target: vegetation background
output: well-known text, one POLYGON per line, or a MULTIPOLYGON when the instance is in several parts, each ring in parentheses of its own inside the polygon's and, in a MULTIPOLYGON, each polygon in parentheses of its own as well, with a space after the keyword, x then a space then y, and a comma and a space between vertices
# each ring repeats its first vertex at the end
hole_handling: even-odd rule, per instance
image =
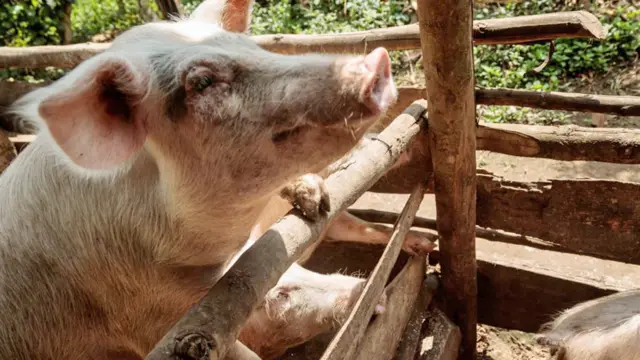
MULTIPOLYGON (((607 40, 563 39, 556 41, 552 61, 539 73, 532 70, 545 60, 549 51, 549 44, 521 45, 478 46, 474 48, 477 85, 481 87, 502 87, 537 90, 583 91, 592 93, 640 95, 640 6, 635 1, 587 0, 543 0, 483 1, 477 0, 474 4, 476 19, 494 18, 585 9, 596 15, 608 31, 607 40)), ((135 25, 159 17, 159 10, 154 0, 4 0, 0 7, 0 46, 27 46, 98 41, 108 41, 121 32, 135 25)), ((409 0, 259 0, 255 6, 252 30, 253 34, 282 33, 338 33, 402 25, 415 22, 415 1, 409 0)), ((592 115, 501 106, 481 106, 478 113, 485 121, 498 122, 594 125, 592 115)), ((393 52, 394 70, 399 85, 421 84, 424 80, 421 68, 420 50, 393 52)), ((41 70, 0 70, 0 79, 36 82, 61 76, 65 71, 50 68, 41 70)), ((607 126, 640 127, 640 119, 607 116, 607 126)), ((186 14, 191 11, 203 0, 181 0, 186 14)))

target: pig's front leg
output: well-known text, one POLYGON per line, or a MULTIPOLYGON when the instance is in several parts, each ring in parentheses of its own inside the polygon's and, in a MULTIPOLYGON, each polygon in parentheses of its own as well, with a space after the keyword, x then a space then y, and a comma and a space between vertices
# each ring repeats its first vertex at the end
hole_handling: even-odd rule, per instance
MULTIPOLYGON (((308 218, 315 221, 322 213, 330 210, 330 198, 324 182, 323 177, 317 174, 305 174, 292 183, 288 184, 281 190, 280 195, 283 199, 287 200, 292 206, 298 209, 308 218)), ((327 176, 338 170, 344 161, 348 161, 348 158, 343 158, 322 171, 322 175, 327 176)), ((410 162, 410 153, 406 150, 400 156, 396 162, 389 170, 410 162)), ((374 141, 371 139, 363 139, 360 147, 364 143, 374 141)))
MULTIPOLYGON (((372 244, 386 244, 389 242, 393 229, 389 227, 370 223, 360 219, 346 211, 340 214, 331 224, 326 231, 324 241, 335 241, 354 242, 372 244)), ((415 231, 409 231, 405 238, 403 246, 403 250, 411 255, 426 255, 436 248, 434 241, 437 240, 437 236, 431 233, 415 231)))
POLYGON ((299 178, 294 182, 285 186, 280 193, 282 197, 291 203, 291 205, 298 209, 308 218, 315 221, 322 213, 330 210, 330 200, 323 178, 316 174, 306 174, 299 178))

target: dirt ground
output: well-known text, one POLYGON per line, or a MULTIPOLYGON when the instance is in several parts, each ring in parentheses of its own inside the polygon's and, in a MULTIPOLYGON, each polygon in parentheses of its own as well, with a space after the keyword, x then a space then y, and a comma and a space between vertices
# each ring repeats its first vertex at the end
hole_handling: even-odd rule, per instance
MULTIPOLYGON (((565 162, 542 159, 521 158, 486 152, 477 152, 477 166, 509 179, 521 181, 533 181, 557 178, 573 179, 580 178, 609 179, 628 182, 640 182, 640 165, 622 165, 579 161, 573 162, 565 162)), ((520 246, 501 244, 477 239, 477 257, 492 258, 496 259, 515 256, 529 260, 532 265, 538 267, 572 267, 588 278, 621 289, 640 287, 640 266, 633 266, 576 255, 568 257, 564 254, 560 255, 555 253, 520 246), (569 263, 560 264, 564 259, 572 259, 569 263)), ((536 344, 532 334, 480 325, 478 331, 478 360, 540 360, 551 359, 548 350, 536 344)), ((353 208, 374 208, 400 212, 408 196, 402 195, 377 194, 367 193, 354 204, 353 208)), ((418 213, 419 216, 436 218, 434 195, 427 195, 418 213)))

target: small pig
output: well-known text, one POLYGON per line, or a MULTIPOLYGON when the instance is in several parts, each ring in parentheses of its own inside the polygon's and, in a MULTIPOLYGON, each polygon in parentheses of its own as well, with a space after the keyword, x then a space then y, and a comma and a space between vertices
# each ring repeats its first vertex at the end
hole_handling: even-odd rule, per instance
MULTIPOLYGON (((322 333, 338 329, 346 319, 364 287, 366 280, 360 278, 338 274, 323 275, 307 270, 294 263, 281 278, 276 286, 269 291, 264 301, 252 314, 241 330, 239 340, 264 360, 270 360, 282 355, 287 349, 301 344, 322 333)), ((383 296, 375 310, 375 315, 384 312, 387 298, 383 296)))
POLYGON ((577 305, 565 311, 551 323, 544 326, 537 340, 540 344, 549 345, 558 360, 640 360, 640 290, 630 290, 585 302, 577 305))
POLYGON ((135 27, 116 38, 108 50, 85 61, 61 79, 20 99, 15 112, 39 126, 38 138, 15 159, 0 178, 0 359, 89 360, 142 359, 171 326, 218 281, 228 261, 241 249, 256 220, 271 198, 301 175, 320 171, 351 149, 368 128, 395 100, 398 94, 391 78, 389 53, 379 48, 365 56, 281 55, 265 51, 243 33, 247 30, 250 1, 231 0, 227 3, 207 0, 191 18, 181 21, 152 23, 135 27))

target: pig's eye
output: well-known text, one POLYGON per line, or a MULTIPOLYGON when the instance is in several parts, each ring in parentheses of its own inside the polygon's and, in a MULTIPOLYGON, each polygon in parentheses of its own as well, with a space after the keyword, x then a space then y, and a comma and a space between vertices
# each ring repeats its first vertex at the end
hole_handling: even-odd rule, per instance
POLYGON ((209 76, 206 75, 199 78, 194 85, 194 89, 199 92, 201 92, 214 83, 213 78, 209 76))

